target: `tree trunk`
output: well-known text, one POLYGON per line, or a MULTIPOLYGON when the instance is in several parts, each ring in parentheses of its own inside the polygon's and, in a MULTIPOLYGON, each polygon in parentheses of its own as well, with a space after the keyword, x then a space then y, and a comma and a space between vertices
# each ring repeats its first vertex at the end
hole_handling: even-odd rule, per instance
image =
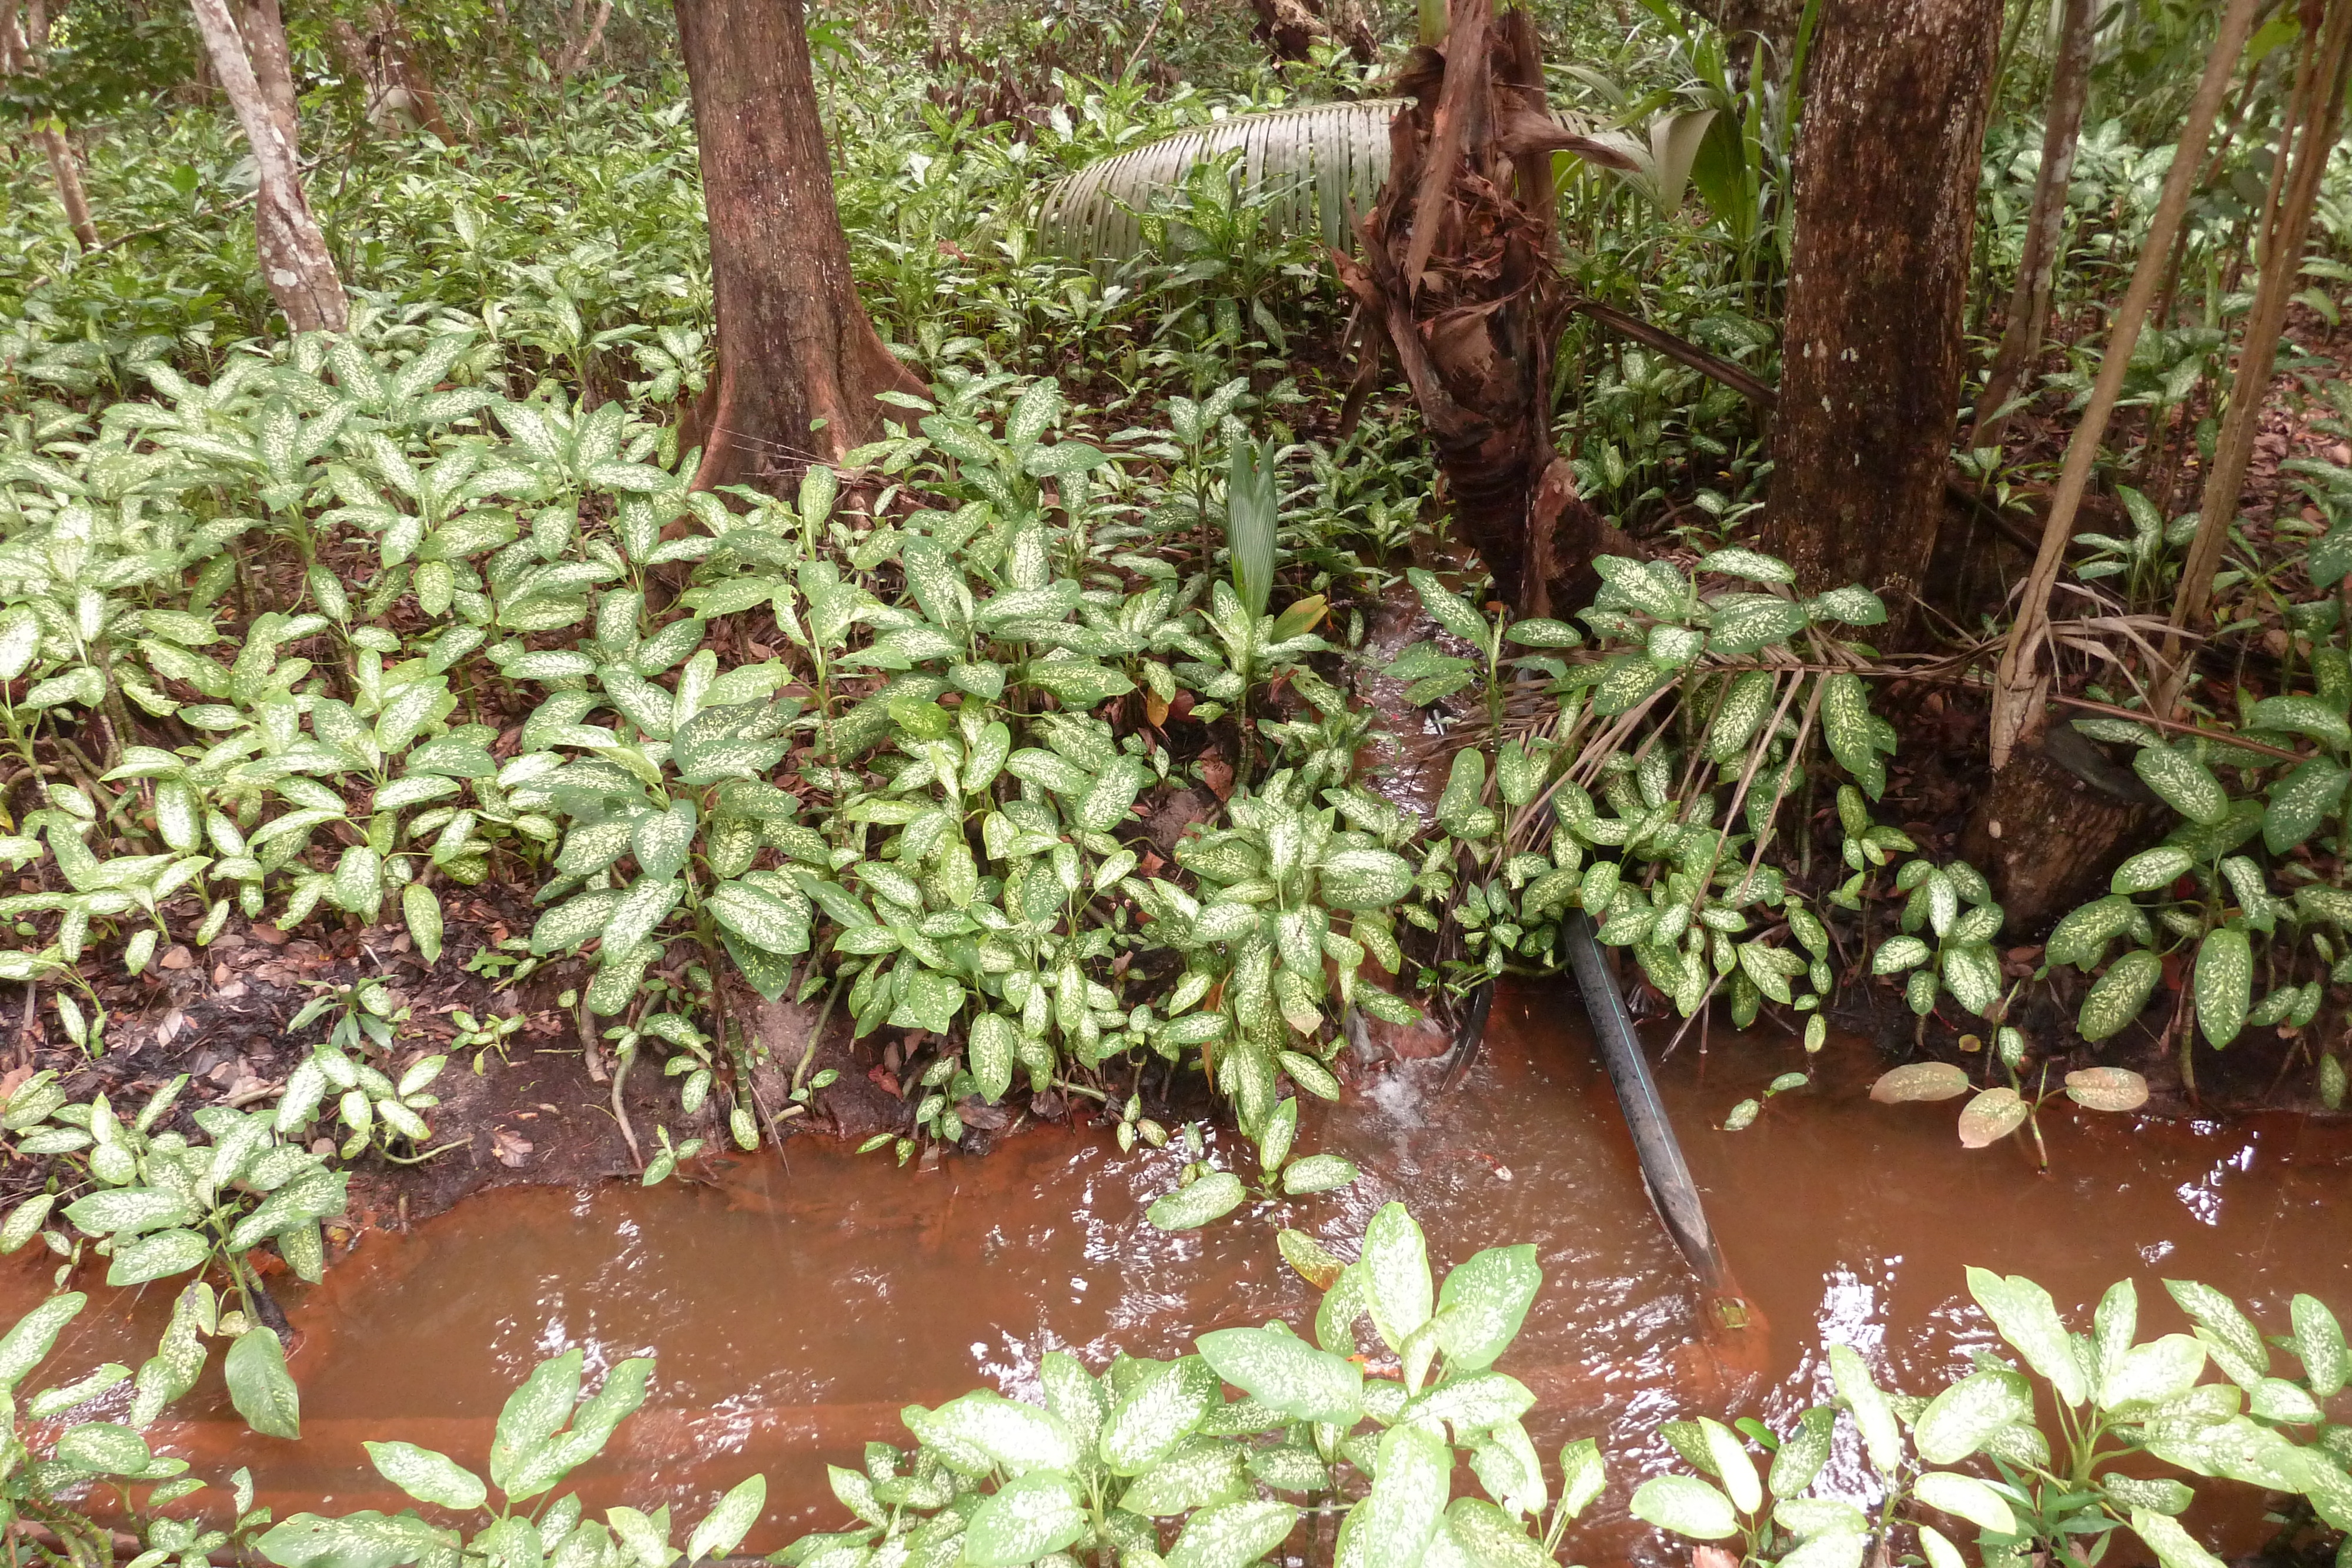
POLYGON ((301 185, 285 39, 276 0, 249 0, 245 19, 257 36, 248 39, 223 0, 190 0, 200 35, 221 87, 229 98, 254 157, 257 183, 257 233, 260 266, 266 283, 292 331, 343 330, 348 323, 348 303, 336 268, 301 185))
POLYGON ((1963 321, 1981 149, 2002 0, 1825 0, 1811 65, 1794 177, 1795 243, 1783 337, 1783 368, 1770 446, 1774 468, 1764 535, 1767 546, 1790 560, 1808 591, 1857 581, 1903 600, 1916 596, 1933 549, 1962 382, 1963 321))
POLYGON ((2088 739, 2062 722, 2018 750, 1989 783, 1962 836, 1960 856, 1987 873, 2000 896, 2007 932, 2021 938, 2037 933, 2068 909, 2102 891, 2113 869, 2133 849, 2150 841, 2151 820, 2165 813, 2135 773, 2106 759, 2088 739))
POLYGON ((282 12, 278 0, 240 0, 239 29, 258 88, 270 117, 287 135, 289 146, 299 146, 299 109, 282 12))
POLYGON ((370 35, 364 38, 350 21, 341 16, 329 17, 325 36, 341 70, 362 85, 366 121, 381 131, 405 131, 420 124, 446 144, 454 145, 457 140, 443 119, 436 96, 425 74, 412 57, 398 17, 389 5, 379 4, 369 8, 370 35))
POLYGON ((371 8, 371 16, 381 49, 394 80, 407 95, 415 113, 426 130, 446 145, 456 145, 458 140, 444 118, 437 92, 429 75, 410 47, 409 37, 391 5, 379 3, 371 8))
POLYGON ((1551 153, 1571 146, 1590 160, 1623 163, 1612 150, 1563 131, 1547 114, 1534 26, 1518 8, 1497 20, 1489 0, 1452 0, 1444 54, 1418 49, 1399 80, 1416 100, 1392 121, 1390 180, 1366 225, 1361 260, 1339 259, 1339 274, 1367 321, 1382 330, 1428 424, 1461 535, 1481 556, 1503 597, 1525 614, 1545 615, 1580 597, 1601 537, 1601 520, 1578 498, 1569 465, 1551 446, 1550 355, 1565 305, 1550 259, 1551 153))
POLYGON ((359 84, 362 94, 362 115, 369 124, 380 130, 397 123, 398 110, 388 70, 350 21, 340 15, 329 17, 325 32, 326 42, 341 72, 359 84))
MULTIPOLYGON (((2236 519, 2292 292, 2300 278, 2309 226, 2325 170, 2336 143, 2352 57, 2352 6, 2339 4, 2326 9, 2326 29, 2306 44, 2311 79, 2298 93, 2300 106, 2283 131, 2273 181, 2275 195, 2293 151, 2293 172, 2266 223, 2257 294, 2244 329, 2221 433, 2201 497, 2200 523, 2184 564, 2161 654, 2166 667, 2158 686, 2156 711, 2168 712, 2182 694, 2194 662, 2182 649, 2182 633, 2203 620, 2230 528, 2236 519)), ((2307 25, 2317 8, 2305 7, 2307 25)))
POLYGON ((2004 409, 2039 355, 2052 298, 2064 228, 2068 195, 2087 92, 2093 29, 2091 0, 2063 0, 2060 37, 2040 167, 2019 271, 2008 305, 2003 335, 1979 402, 1969 445, 1978 447, 1999 444, 2008 419, 2004 409))
POLYGON ((704 455, 694 483, 703 488, 795 471, 813 460, 832 461, 882 433, 876 394, 893 390, 919 393, 924 389, 884 347, 858 301, 835 201, 799 0, 677 0, 676 8, 697 129, 711 248, 718 371, 704 455))
POLYGON ((592 20, 583 26, 586 9, 585 0, 575 0, 567 31, 567 43, 557 63, 555 74, 559 81, 566 81, 580 71, 600 45, 613 9, 613 0, 599 0, 592 20))
POLYGON ((85 251, 96 248, 100 242, 73 150, 64 131, 53 120, 43 127, 37 135, 50 167, 58 198, 79 247, 85 251))
MULTIPOLYGON (((2088 796, 2076 796, 2057 772, 2095 779, 2103 771, 2085 755, 2068 756, 2084 738, 2066 726, 2051 724, 2046 698, 2052 683, 2050 601, 2106 429, 2183 219, 2217 110, 2237 68, 2263 0, 2230 0, 2186 120, 2128 288, 2115 309, 2096 378, 2081 420, 2071 434, 2032 571, 2021 591, 1995 674, 1987 730, 1993 784, 1979 796, 1963 841, 1963 855, 1988 869, 2015 935, 2029 933, 2078 888, 2092 886, 2125 846, 2146 840, 2138 821, 2088 796)), ((2105 792, 2121 800, 2129 793, 2117 768, 2105 792)))
MULTIPOLYGON (((59 124, 52 118, 43 121, 36 135, 49 163, 59 202, 79 247, 87 252, 100 244, 72 147, 59 124)), ((0 0, 0 77, 20 74, 39 74, 39 62, 19 25, 14 0, 0 0)))
MULTIPOLYGON (((1785 66, 1804 10, 1801 0, 1683 0, 1684 7, 1710 23, 1738 46, 1746 35, 1764 39, 1785 66)), ((1738 47, 1731 52, 1735 65, 1744 68, 1747 49, 1738 47)))
POLYGON ((1373 63, 1378 47, 1360 8, 1349 0, 1250 0, 1260 31, 1279 60, 1306 60, 1317 41, 1338 42, 1362 64, 1373 63))

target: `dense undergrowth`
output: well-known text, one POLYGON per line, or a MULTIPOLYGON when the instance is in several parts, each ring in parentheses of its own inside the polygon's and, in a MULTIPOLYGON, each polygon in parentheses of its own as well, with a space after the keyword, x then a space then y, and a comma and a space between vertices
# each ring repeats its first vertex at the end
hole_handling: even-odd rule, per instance
MULTIPOLYGON (((866 307, 929 396, 837 469, 772 454, 771 484, 694 492, 695 409, 711 374, 709 264, 684 86, 655 63, 569 82, 482 77, 461 143, 383 133, 306 52, 312 193, 359 307, 351 332, 289 339, 276 330, 237 205, 241 144, 210 108, 157 107, 89 137, 89 183, 114 247, 80 257, 30 160, 0 190, 0 977, 23 984, 24 1067, 0 1121, 23 1164, 0 1246, 182 1292, 158 1355, 26 1406, 44 1422, 124 1383, 122 1418, 16 1437, 13 1504, 78 1565, 108 1559, 106 1533, 58 1500, 100 1475, 158 1482, 150 1511, 187 1494, 138 1437, 224 1343, 236 1406, 259 1432, 297 1426, 258 1249, 304 1279, 347 1174, 431 1157, 445 1053, 419 1045, 397 998, 354 971, 291 1026, 309 1053, 263 1108, 97 1092, 122 1017, 172 954, 202 953, 235 924, 402 936, 429 965, 464 889, 520 889, 538 908, 508 980, 554 975, 615 1074, 659 1074, 677 1087, 638 1165, 657 1182, 724 1139, 753 1149, 778 1125, 748 1014, 786 998, 889 1041, 903 1103, 874 1145, 905 1161, 1026 1094, 1097 1101, 1121 1141, 1167 1141, 1181 1072, 1223 1101, 1256 1154, 1260 1192, 1306 1198, 1355 1175, 1336 1156, 1291 1157, 1298 1095, 1337 1097, 1353 1021, 1443 1027, 1478 985, 1563 964, 1571 923, 1588 919, 1648 1000, 1691 1029, 1768 1020, 1818 1050, 1832 1007, 1896 989, 1914 1040, 1981 1051, 1897 1070, 1886 1098, 1969 1096, 1960 1134, 1974 1145, 2034 1130, 2046 1101, 2128 1111, 2157 1056, 2229 1047, 2250 1030, 2331 1109, 2351 977, 2352 891, 2341 863, 2352 727, 2352 400, 2331 337, 2351 211, 2334 170, 2267 488, 2217 579, 2222 626, 2181 719, 2153 719, 2128 654, 2172 596, 2231 332, 2246 308, 2242 234, 2263 199, 2252 136, 2218 158, 2179 255, 2168 317, 2142 343, 2105 478, 2115 530, 2085 538, 2066 591, 2078 728, 2145 792, 2148 844, 2048 933, 2006 930, 1987 877, 1955 855, 1952 801, 1915 788, 1906 756, 1935 746, 1917 693, 1978 684, 2001 611, 1907 606, 1856 586, 1801 594, 1785 564, 1747 545, 1769 474, 1758 399, 1721 374, 1572 317, 1559 344, 1559 434, 1582 491, 1626 533, 1591 605, 1559 618, 1513 619, 1453 548, 1419 427, 1402 399, 1376 397, 1360 424, 1341 420, 1345 310, 1320 246, 1214 169, 1160 195, 1127 257, 1074 256, 1031 221, 1049 179, 1184 124, 1373 89, 1380 78, 1336 51, 1277 70, 1243 47, 1230 17, 1191 31, 1148 71, 1131 19, 995 17, 986 40, 910 14, 827 22, 818 33, 843 214, 866 307), (1871 644, 1895 619, 1926 616, 1938 652, 1896 657, 1871 644)), ((1457 1269, 1441 1295, 1401 1214, 1382 1215, 1355 1265, 1292 1247, 1328 1287, 1319 1348, 1274 1327, 1165 1364, 1048 1359, 1048 1410, 978 1396, 911 1417, 914 1452, 835 1474, 860 1526, 781 1559, 849 1568, 1116 1552, 1130 1568, 1240 1568, 1368 1489, 1339 1528, 1348 1561, 1549 1559, 1599 1484, 1599 1454, 1565 1455, 1555 1509, 1517 1385, 1491 1369, 1536 1288, 1499 1253, 1457 1269), (1489 1497, 1444 1505, 1457 1448, 1489 1497)), ((1834 1357, 1842 1403, 1887 1488, 1876 1522, 1809 1492, 1841 1415, 1669 1428, 1668 1440, 1713 1479, 1651 1480, 1641 1517, 1758 1559, 1845 1568, 1899 1517, 1935 1568, 1958 1552, 1913 1503, 1982 1531, 1985 1561, 2095 1545, 2126 1521, 2170 1568, 2206 1563, 2176 1483, 2099 1474, 2102 1438, 2309 1501, 2295 1528, 2341 1529, 2341 1334, 2299 1299, 2300 1382, 2270 1375, 2265 1342, 2201 1286, 2176 1290, 2200 1331, 2136 1348, 2127 1291, 2087 1343, 2021 1281, 1971 1282, 2061 1414, 2057 1444, 2035 1430, 2026 1379, 1992 1366, 1932 1400, 1885 1396, 1834 1357)), ((1649 160, 1562 190, 1563 268, 1588 300, 1639 317, 1769 387, 1790 227, 1791 62, 1748 55, 1663 5, 1574 30, 1559 97, 1649 160)), ((2114 293, 2147 225, 2179 109, 2143 89, 2202 47, 2197 29, 2152 6, 2101 64, 2055 315, 2071 324, 2021 401, 2029 436, 1958 460, 1994 507, 2044 491, 2057 461, 2048 428, 2088 388, 2098 303, 2114 293)), ((644 1368, 573 1409, 580 1369, 541 1368, 508 1418, 491 1478, 504 1501, 465 1551, 575 1567, 673 1561, 667 1520, 531 1511, 643 1394, 644 1368)), ((148 1564, 249 1542, 289 1568, 452 1561, 438 1525, 145 1525, 148 1564)), ((2007 89, 1987 147, 1979 292, 1997 299, 2017 265, 2040 129, 2029 79, 2007 89)), ((465 1514, 486 1505, 480 1478, 421 1449, 380 1444, 384 1473, 421 1500, 465 1514)), ((1171 1226, 1210 1222, 1249 1195, 1197 1157, 1154 1215, 1171 1226)), ((64 1295, 0 1343, 0 1382, 27 1376, 79 1298, 64 1295)), ((734 1493, 687 1550, 724 1555, 760 1511, 734 1493)))

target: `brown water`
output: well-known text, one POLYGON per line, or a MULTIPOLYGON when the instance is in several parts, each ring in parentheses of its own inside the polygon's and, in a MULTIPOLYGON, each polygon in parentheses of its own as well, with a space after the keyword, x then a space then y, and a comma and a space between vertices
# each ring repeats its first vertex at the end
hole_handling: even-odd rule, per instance
MULTIPOLYGON (((1173 1354, 1208 1328, 1310 1314, 1314 1293, 1274 1256, 1271 1225, 1236 1220, 1171 1237, 1143 1223, 1143 1205, 1171 1184, 1174 1155, 1118 1151, 1096 1134, 1048 1128, 1019 1134, 988 1157, 909 1171, 810 1140, 735 1166, 721 1186, 499 1191, 400 1238, 375 1235, 293 1308, 307 1438, 299 1444, 251 1437, 210 1386, 175 1408, 170 1443, 205 1473, 250 1463, 279 1508, 391 1506, 359 1448, 362 1437, 405 1437, 479 1464, 505 1396, 538 1359, 578 1344, 594 1371, 629 1354, 658 1354, 653 1397, 584 1483, 589 1503, 675 1501, 690 1516, 743 1473, 766 1472, 772 1507, 754 1547, 840 1518, 823 1484, 823 1462, 855 1463, 866 1438, 903 1439, 896 1412, 986 1384, 1020 1393, 1045 1349, 1173 1354)), ((2058 1112, 2048 1130, 2056 1174, 2041 1176, 2018 1145, 1966 1153, 1951 1132, 1957 1104, 1877 1107, 1865 1095, 1878 1061, 1864 1047, 1833 1043, 1811 1090, 1778 1097, 1749 1131, 1719 1134, 1708 1124, 1803 1057, 1787 1042, 1742 1041, 1665 1063, 1663 1086, 1727 1258, 1755 1312, 1745 1333, 1710 1333, 1686 1271, 1650 1211, 1615 1104, 1567 989, 1519 988, 1496 998, 1483 1061, 1457 1095, 1438 1095, 1434 1063, 1409 1066, 1354 1103, 1308 1114, 1310 1145, 1347 1151, 1367 1172, 1358 1188, 1291 1206, 1287 1221, 1349 1244, 1378 1204, 1402 1197, 1428 1229, 1441 1268, 1486 1245, 1534 1241, 1549 1282, 1506 1366, 1537 1388, 1538 1442, 1601 1435, 1621 1481, 1659 1468, 1655 1424, 1679 1413, 1788 1415, 1825 1391, 1824 1339, 1856 1344, 1897 1387, 1928 1389, 1990 1336, 1964 1295, 1965 1263, 2032 1275, 2073 1310, 2126 1274, 2140 1280, 2144 1334, 2172 1327, 2159 1277, 2202 1277, 2231 1290, 2273 1324, 2298 1290, 2352 1311, 2352 1135, 2291 1119, 2178 1124, 2058 1112)), ((65 1373, 146 1354, 167 1298, 94 1302, 54 1364, 65 1373)))

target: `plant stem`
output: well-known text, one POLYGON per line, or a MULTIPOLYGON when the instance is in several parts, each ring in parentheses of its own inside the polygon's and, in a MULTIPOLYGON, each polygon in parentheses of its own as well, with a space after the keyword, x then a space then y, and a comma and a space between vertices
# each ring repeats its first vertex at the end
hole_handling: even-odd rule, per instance
POLYGON ((2179 229, 2213 121, 2252 26, 2259 0, 2231 0, 2184 127, 2160 199, 2125 298, 2116 310, 2089 402, 2069 442, 2036 558, 1995 675, 1990 727, 1990 760, 1996 770, 2006 765, 2018 740, 2041 724, 2044 683, 2039 676, 2040 653, 2048 631, 2048 607, 2107 423, 2119 398, 2138 337, 2160 282, 2174 234, 2179 229))
POLYGON ((639 1172, 643 1172, 646 1165, 624 1103, 623 1091, 628 1070, 635 1055, 635 1046, 632 1044, 615 1051, 611 1086, 611 1106, 629 1153, 639 1172))

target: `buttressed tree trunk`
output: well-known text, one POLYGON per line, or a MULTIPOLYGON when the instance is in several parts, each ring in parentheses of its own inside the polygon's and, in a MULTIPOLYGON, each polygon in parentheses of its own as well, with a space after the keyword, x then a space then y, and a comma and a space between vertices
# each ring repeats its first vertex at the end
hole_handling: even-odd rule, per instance
POLYGON ((881 434, 878 392, 924 390, 881 343, 858 299, 835 201, 799 0, 677 0, 676 7, 697 129, 711 248, 718 367, 702 427, 709 433, 695 485, 704 487, 763 478, 841 455, 881 434))
POLYGON ((348 301, 329 249, 307 200, 300 180, 291 78, 283 28, 276 0, 249 0, 242 29, 224 0, 190 0, 207 57, 238 119, 254 158, 257 183, 257 232, 260 267, 271 294, 293 331, 343 330, 348 323, 348 301))
POLYGON ((1385 336, 1427 423, 1461 535, 1480 554, 1503 596, 1525 614, 1544 615, 1577 598, 1601 541, 1601 521, 1576 494, 1570 467, 1551 445, 1550 362, 1566 302, 1550 258, 1553 152, 1571 148, 1590 160, 1623 163, 1613 151, 1562 131, 1548 115, 1533 25, 1523 8, 1496 16, 1490 0, 1451 0, 1444 53, 1417 49, 1401 81, 1415 100, 1393 120, 1390 179, 1365 226, 1361 260, 1339 259, 1339 273, 1367 321, 1385 336))
POLYGON ((1979 163, 2002 0, 1824 0, 1809 69, 1794 181, 1795 241, 1783 335, 1783 365, 1770 446, 1774 468, 1765 530, 1767 547, 1790 560, 1808 591, 1855 581, 1906 599, 1918 591, 1934 546, 1963 375, 1963 318, 1979 163))

